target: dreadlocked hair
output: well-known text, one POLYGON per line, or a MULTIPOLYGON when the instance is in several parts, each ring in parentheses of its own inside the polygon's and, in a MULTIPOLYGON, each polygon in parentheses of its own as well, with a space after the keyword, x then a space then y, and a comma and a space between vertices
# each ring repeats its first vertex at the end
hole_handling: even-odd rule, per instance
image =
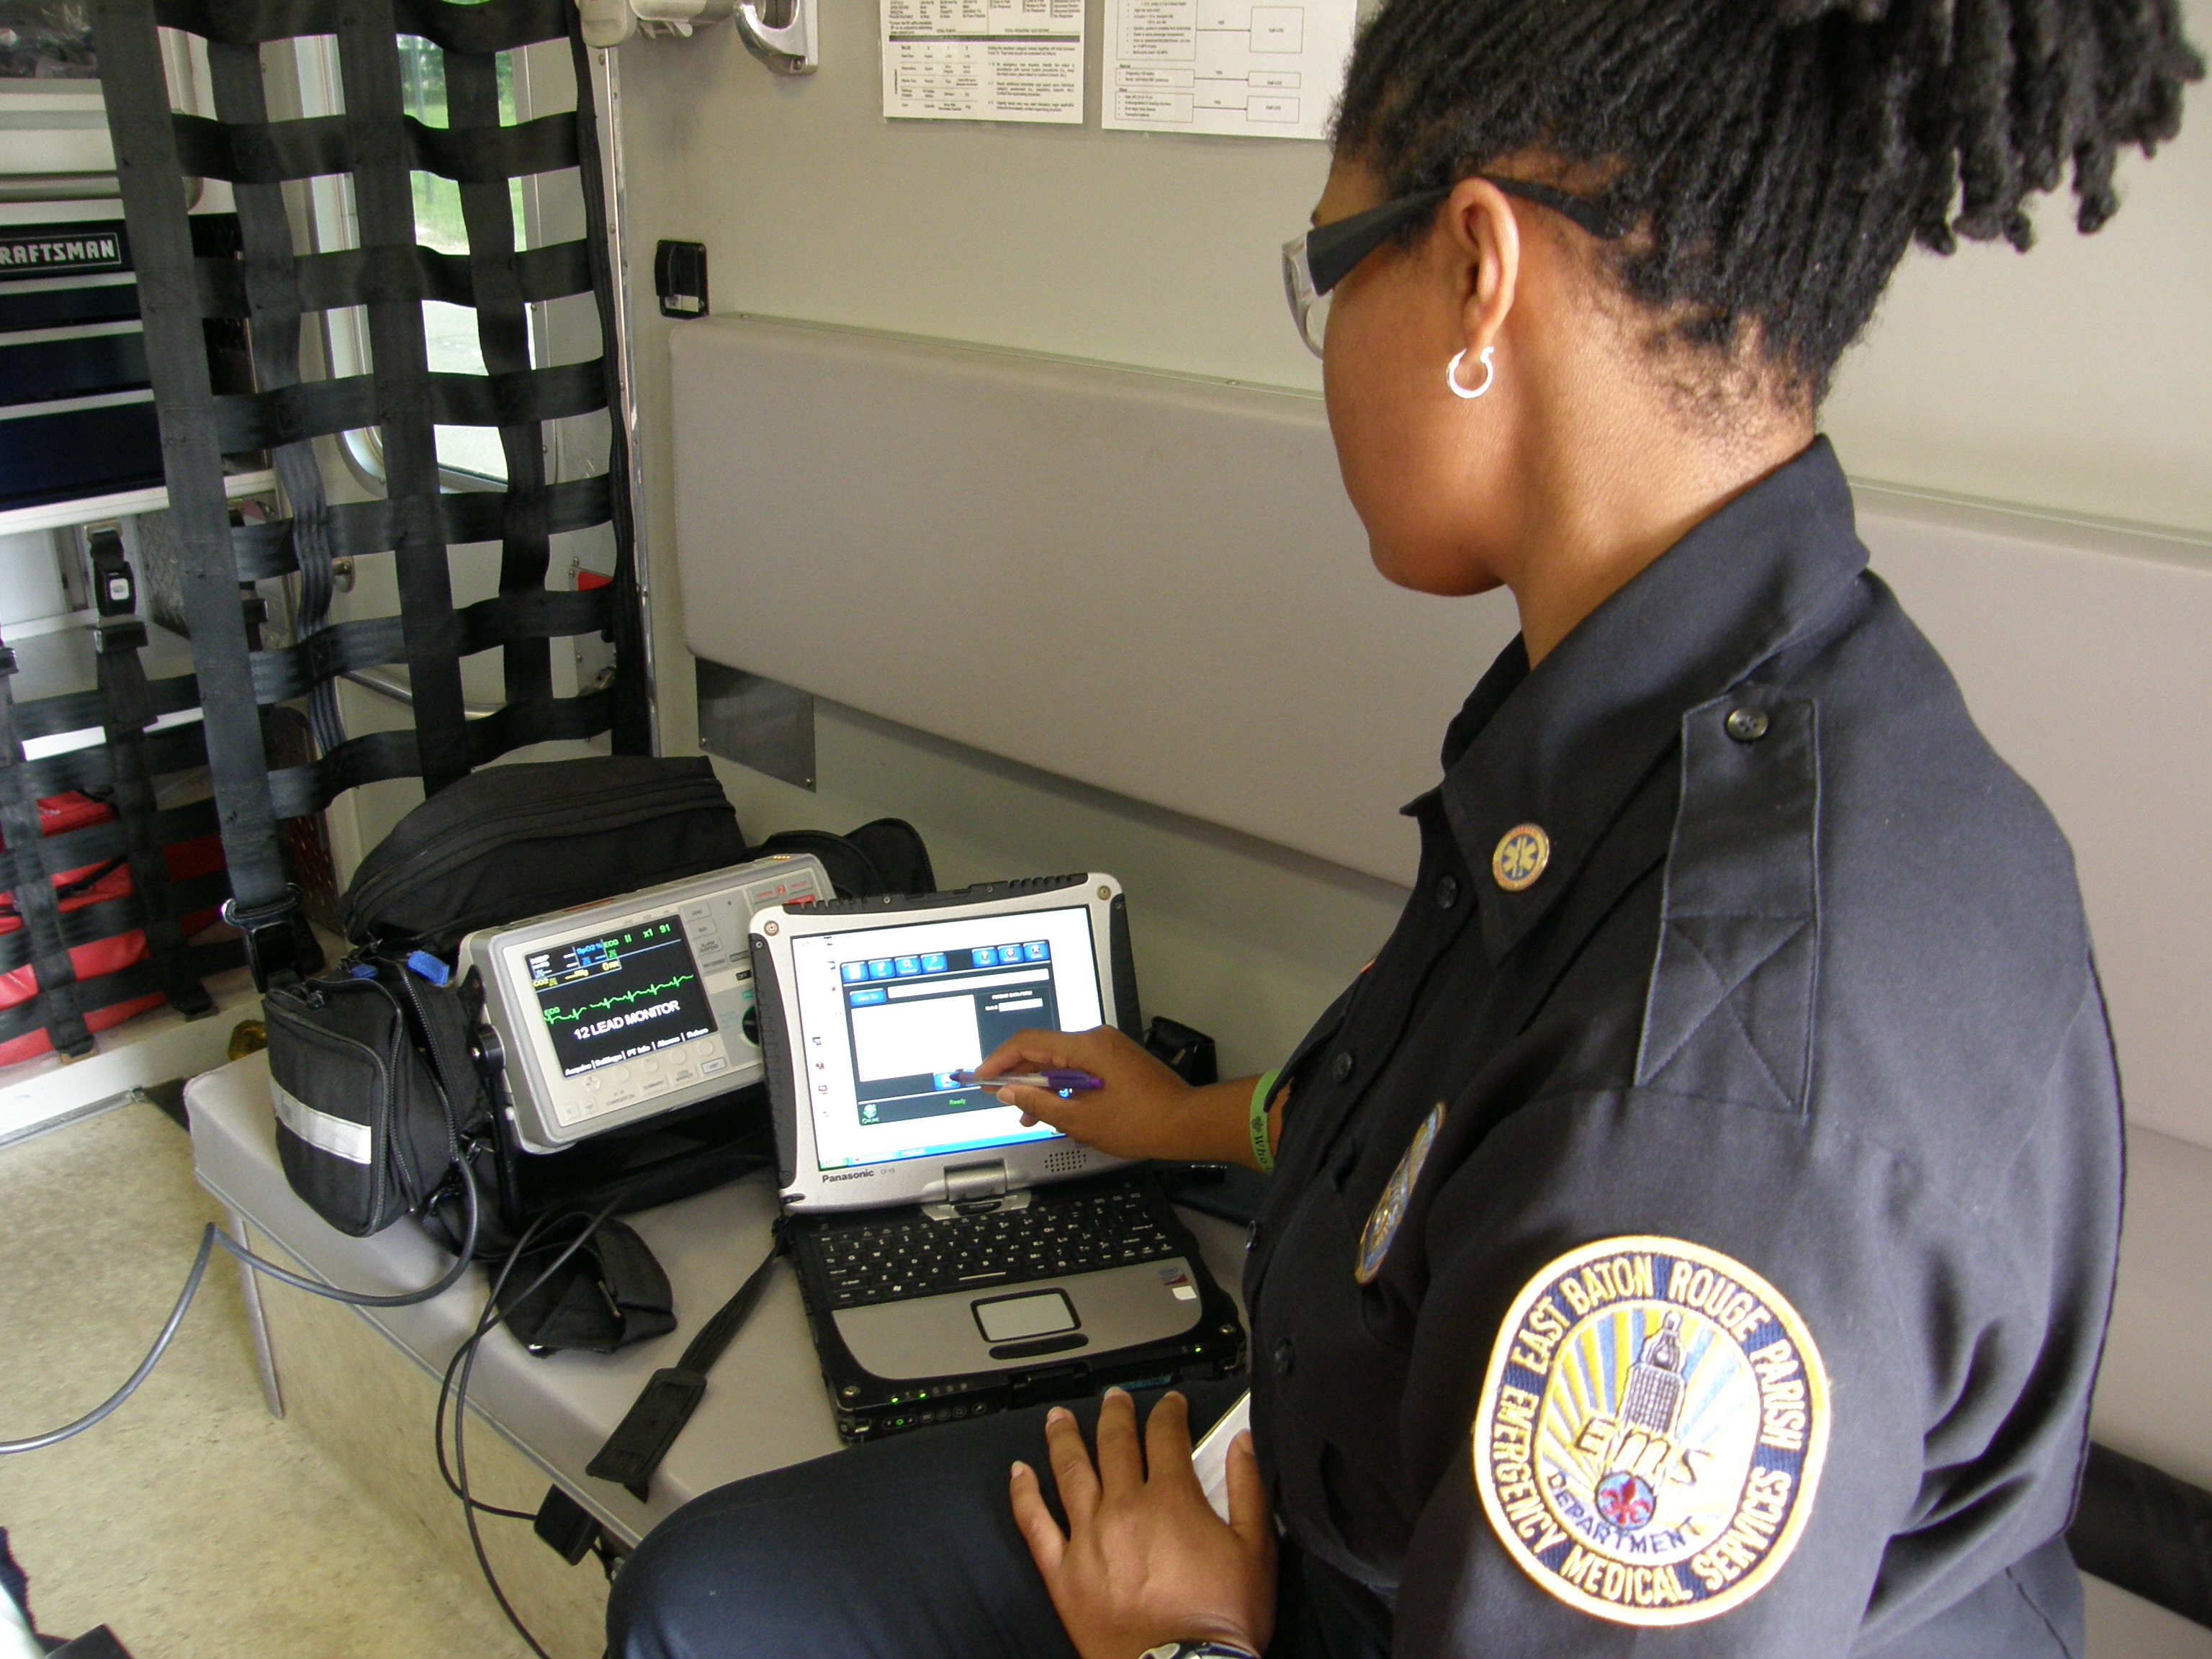
POLYGON ((1607 254, 1627 295, 1667 319, 1664 336, 1729 355, 1749 342, 1784 386, 1817 406, 1838 358, 1863 327, 1911 241, 1948 255, 1960 237, 2031 246, 2028 197, 2057 189, 2070 161, 2080 231, 2094 232, 2116 211, 2115 159, 2127 144, 2149 154, 2179 130, 2184 82, 2201 78, 2204 64, 2182 34, 2175 0, 1389 0, 1360 34, 1336 122, 1337 154, 1364 163, 1397 196, 1449 185, 1480 169, 1575 182, 1632 232, 1607 254))

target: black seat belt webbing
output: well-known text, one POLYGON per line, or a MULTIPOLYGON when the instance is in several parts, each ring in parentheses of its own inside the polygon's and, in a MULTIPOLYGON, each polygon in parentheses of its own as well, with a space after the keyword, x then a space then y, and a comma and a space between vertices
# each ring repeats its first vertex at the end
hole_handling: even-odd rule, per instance
POLYGON ((4 842, 6 879, 31 945, 33 977, 48 1037, 57 1052, 74 1058, 91 1052, 93 1039, 84 1020, 74 967, 61 927, 58 903, 47 865, 38 802, 17 731, 12 682, 17 665, 13 651, 0 642, 0 842, 4 842))
POLYGON ((113 778, 113 807, 124 829, 133 890, 141 908, 143 930, 149 953, 158 966, 167 1000, 188 1019, 212 1012, 213 1001, 194 969, 178 914, 164 853, 155 830, 158 811, 145 736, 155 716, 139 652, 146 639, 145 625, 134 620, 105 622, 95 629, 98 681, 104 704, 103 724, 113 778))
POLYGON ((623 1486, 641 1502, 647 1500, 650 1479, 696 1408, 706 1389, 706 1375, 740 1330, 759 1301, 785 1243, 781 1223, 769 1252, 732 1297, 704 1324, 674 1366, 657 1370, 617 1427, 587 1466, 586 1474, 623 1486))

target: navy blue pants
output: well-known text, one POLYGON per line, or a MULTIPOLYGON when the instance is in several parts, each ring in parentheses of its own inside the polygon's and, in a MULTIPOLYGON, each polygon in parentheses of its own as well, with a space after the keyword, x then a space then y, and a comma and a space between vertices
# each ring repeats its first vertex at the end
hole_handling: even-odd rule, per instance
MULTIPOLYGON (((1076 1659, 1010 1510, 1009 1467, 1018 1458, 1036 1468, 1059 1519, 1043 1433, 1044 1407, 930 1428, 761 1475, 702 1495, 656 1528, 616 1576, 609 1607, 609 1655, 620 1659, 1076 1659)), ((1354 1608, 1343 1580, 1324 1584, 1286 1542, 1273 1659, 1378 1659, 1389 1650, 1374 1627, 1376 1607, 1354 1608)), ((1240 1382, 1187 1385, 1193 1434, 1200 1436, 1243 1391, 1240 1382)), ((1097 1403, 1071 1403, 1090 1439, 1097 1403)))

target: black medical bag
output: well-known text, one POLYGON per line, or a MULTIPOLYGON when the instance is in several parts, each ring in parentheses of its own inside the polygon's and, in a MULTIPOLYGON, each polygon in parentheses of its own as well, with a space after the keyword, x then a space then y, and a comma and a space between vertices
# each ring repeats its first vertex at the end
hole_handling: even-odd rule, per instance
POLYGON ((478 1053, 482 992, 472 976, 453 975, 453 951, 466 933, 783 853, 818 856, 840 896, 934 890, 934 876, 920 836, 902 820, 876 820, 846 836, 794 830, 749 848, 708 760, 617 756, 485 768, 462 778, 406 816, 361 864, 343 902, 351 953, 335 972, 268 993, 265 1015, 280 1155, 293 1189, 336 1228, 366 1237, 410 1212, 449 1247, 464 1236, 460 1167, 470 1170, 482 1211, 477 1254, 502 1256, 532 1221, 563 1212, 634 1212, 708 1189, 774 1160, 765 1094, 759 1085, 546 1155, 524 1150, 495 1102, 478 1053))

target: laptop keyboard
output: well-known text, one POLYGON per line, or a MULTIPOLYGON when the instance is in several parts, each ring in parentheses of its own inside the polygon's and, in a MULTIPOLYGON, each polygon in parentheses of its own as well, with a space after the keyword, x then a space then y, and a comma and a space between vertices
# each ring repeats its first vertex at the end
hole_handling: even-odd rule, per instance
POLYGON ((1026 1208, 935 1220, 905 1210, 878 1222, 815 1233, 810 1240, 825 1274, 833 1310, 970 1289, 981 1289, 1166 1258, 1182 1253, 1164 1226, 1164 1202, 1139 1187, 1117 1186, 1095 1192, 1048 1199, 1036 1194, 1026 1208))

